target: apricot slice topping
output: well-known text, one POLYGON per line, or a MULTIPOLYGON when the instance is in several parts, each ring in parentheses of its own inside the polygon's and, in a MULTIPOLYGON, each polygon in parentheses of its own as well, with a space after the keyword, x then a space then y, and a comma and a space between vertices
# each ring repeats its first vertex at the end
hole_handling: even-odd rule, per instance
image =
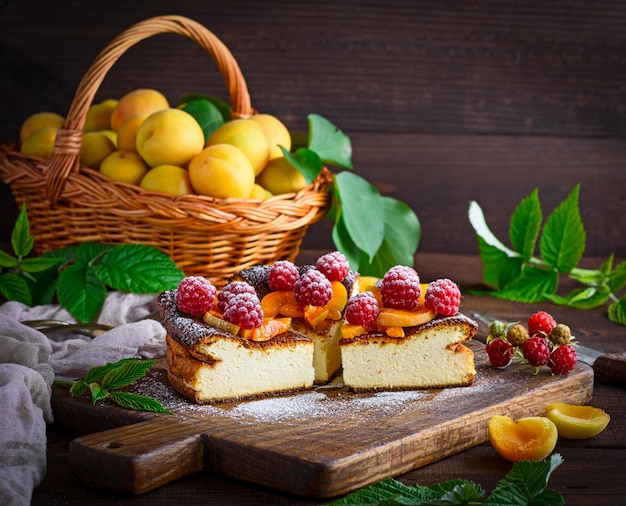
POLYGON ((213 312, 209 311, 204 314, 203 319, 204 322, 211 326, 230 333, 236 335, 238 335, 240 328, 240 326, 226 320, 225 320, 213 312))
POLYGON ((496 415, 489 420, 488 428, 489 438, 494 449, 504 458, 512 462, 525 460, 534 461, 541 460, 551 454, 555 447, 558 439, 558 432, 557 427, 548 417, 527 417, 514 421, 511 417, 496 415))
POLYGON ((559 436, 570 439, 583 439, 592 437, 598 434, 604 430, 610 421, 610 416, 600 408, 582 405, 573 405, 562 403, 553 403, 547 406, 547 416, 557 427, 559 436))
POLYGON ((342 338, 347 339, 352 339, 356 337, 365 334, 367 330, 366 326, 354 324, 346 323, 342 327, 341 331, 342 335, 342 338))
POLYGON ((332 295, 330 300, 326 303, 325 307, 329 309, 335 309, 341 312, 345 308, 348 298, 347 290, 345 286, 339 281, 331 281, 332 291, 332 295))
POLYGON ((381 308, 376 321, 377 324, 387 327, 409 327, 423 324, 435 318, 437 314, 436 311, 429 309, 425 305, 421 305, 415 310, 408 310, 388 308, 381 308))
POLYGON ((287 331, 291 323, 291 318, 269 318, 265 317, 260 327, 249 329, 241 329, 239 333, 240 336, 253 341, 266 341, 274 337, 287 331))
POLYGON ((323 306, 306 305, 304 308, 304 318, 310 326, 315 327, 324 321, 328 316, 329 310, 323 306))
POLYGON ((296 300, 293 291, 273 291, 265 295, 261 300, 261 307, 265 316, 276 316, 279 314, 282 307, 288 304, 295 304, 296 300))

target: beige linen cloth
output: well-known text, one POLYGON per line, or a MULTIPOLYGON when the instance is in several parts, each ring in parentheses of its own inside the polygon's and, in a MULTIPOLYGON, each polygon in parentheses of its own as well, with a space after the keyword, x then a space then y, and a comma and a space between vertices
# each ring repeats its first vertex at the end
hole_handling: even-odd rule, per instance
POLYGON ((93 339, 79 334, 62 333, 46 335, 19 322, 28 320, 55 319, 75 321, 67 311, 57 305, 29 307, 17 302, 8 302, 0 305, 0 505, 30 505, 33 489, 42 481, 46 471, 46 424, 54 421, 50 403, 52 382, 55 378, 76 379, 83 377, 88 368, 129 357, 152 359, 165 354, 165 330, 159 322, 150 319, 140 320, 156 310, 155 296, 112 292, 108 295, 97 322, 116 327, 93 339))

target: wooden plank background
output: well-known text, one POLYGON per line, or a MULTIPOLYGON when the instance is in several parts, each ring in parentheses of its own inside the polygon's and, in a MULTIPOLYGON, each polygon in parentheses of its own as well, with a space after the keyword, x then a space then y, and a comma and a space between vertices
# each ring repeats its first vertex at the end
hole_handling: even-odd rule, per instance
MULTIPOLYGON (((5 0, 0 5, 0 144, 16 140, 20 124, 27 115, 43 109, 66 113, 77 84, 97 53, 115 36, 134 22, 159 14, 179 14, 193 18, 212 30, 233 51, 247 81, 255 108, 278 116, 293 130, 305 130, 307 114, 320 113, 344 130, 353 140, 355 171, 376 185, 382 193, 404 200, 416 211, 422 223, 421 252, 476 253, 475 235, 467 219, 468 202, 477 199, 497 235, 506 240, 509 217, 519 200, 538 187, 546 215, 581 182, 580 206, 587 231, 587 256, 626 256, 626 29, 626 3, 619 1, 473 1, 469 2, 324 0, 291 2, 243 0, 215 1, 87 2, 81 1, 5 0)), ((202 92, 226 98, 222 81, 209 58, 190 41, 173 35, 162 35, 140 43, 122 57, 104 82, 96 100, 119 96, 136 87, 157 87, 174 102, 185 92, 202 92)), ((0 185, 0 242, 7 242, 17 210, 6 185, 0 185)), ((333 249, 328 219, 310 228, 303 246, 318 249, 333 249)))

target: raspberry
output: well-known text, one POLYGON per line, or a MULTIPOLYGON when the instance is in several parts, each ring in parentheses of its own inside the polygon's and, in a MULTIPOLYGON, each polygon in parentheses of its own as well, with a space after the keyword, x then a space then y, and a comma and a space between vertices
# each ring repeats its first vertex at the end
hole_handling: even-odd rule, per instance
POLYGON ((544 311, 538 311, 530 316, 528 323, 528 331, 531 336, 542 333, 548 336, 556 325, 556 322, 552 316, 548 313, 544 311))
POLYGON ((568 373, 574 368, 577 362, 577 356, 575 347, 572 345, 563 345, 555 347, 551 355, 548 364, 553 374, 557 374, 559 375, 568 373))
POLYGON ((488 355, 490 362, 494 367, 503 368, 507 366, 511 363, 515 352, 515 348, 503 338, 497 338, 488 342, 485 349, 488 355))
POLYGON ((415 270, 409 267, 400 265, 396 265, 388 270, 383 277, 381 289, 383 306, 390 308, 411 310, 418 305, 421 293, 420 280, 415 270))
POLYGON ((425 306, 435 311, 444 316, 451 316, 458 313, 460 304, 461 293, 457 285, 449 279, 445 278, 431 282, 428 286, 425 296, 425 306))
POLYGON ((378 301, 371 292, 362 292, 349 299, 346 305, 345 314, 348 323, 358 325, 367 325, 375 321, 379 312, 378 301))
POLYGON ((303 305, 324 306, 332 298, 332 287, 331 283, 325 275, 318 270, 313 268, 303 273, 299 278, 294 285, 293 290, 296 301, 303 305))
POLYGON ((335 251, 319 257, 315 265, 316 269, 323 273, 330 281, 343 281, 348 275, 350 271, 350 266, 346 257, 340 251, 335 251))
POLYGON ((293 289, 294 284, 297 280, 299 276, 298 268, 291 262, 286 260, 279 260, 272 265, 268 274, 268 284, 271 291, 289 291, 293 289))
POLYGON ((246 329, 256 328, 261 326, 264 314, 261 308, 260 302, 256 294, 246 292, 237 294, 229 298, 226 304, 223 314, 224 319, 230 322, 241 326, 246 329))
POLYGON ((570 343, 571 337, 571 330, 567 325, 563 324, 557 324, 552 330, 549 335, 549 339, 551 340, 554 345, 566 345, 570 343))
POLYGON ((216 292, 215 286, 206 278, 199 276, 190 276, 181 280, 176 291, 176 301, 180 310, 195 316, 201 316, 212 308, 216 292))
POLYGON ((239 294, 244 293, 248 293, 252 295, 257 295, 255 289, 251 285, 246 282, 240 281, 233 281, 223 287, 221 291, 218 294, 218 307, 222 313, 224 312, 229 300, 233 297, 239 294))
POLYGON ((536 367, 542 366, 547 364, 550 358, 550 347, 547 340, 540 335, 535 335, 535 336, 525 341, 522 345, 522 351, 524 359, 530 364, 536 367))
POLYGON ((518 323, 511 326, 506 333, 507 340, 514 346, 518 347, 522 345, 530 337, 527 330, 523 325, 518 323))

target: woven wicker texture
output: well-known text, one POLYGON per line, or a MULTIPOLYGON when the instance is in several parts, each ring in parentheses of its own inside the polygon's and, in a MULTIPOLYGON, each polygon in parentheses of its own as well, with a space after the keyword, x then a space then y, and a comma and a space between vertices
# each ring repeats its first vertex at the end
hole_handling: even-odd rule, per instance
POLYGON ((41 252, 90 241, 106 243, 137 243, 154 246, 165 252, 189 275, 204 275, 219 285, 242 268, 283 259, 294 260, 309 225, 321 219, 327 213, 333 176, 325 169, 315 182, 298 193, 279 195, 263 201, 239 199, 218 199, 194 195, 176 196, 146 191, 136 186, 113 181, 91 169, 80 167, 79 156, 86 114, 107 72, 127 49, 144 39, 161 33, 175 33, 187 37, 202 47, 210 56, 223 77, 229 94, 233 117, 248 117, 254 113, 247 87, 239 67, 229 50, 209 30, 192 20, 178 16, 161 16, 138 23, 119 35, 100 52, 79 84, 64 125, 58 132, 52 158, 44 160, 20 154, 17 144, 0 146, 0 179, 9 184, 18 206, 25 201, 37 252, 41 252))

